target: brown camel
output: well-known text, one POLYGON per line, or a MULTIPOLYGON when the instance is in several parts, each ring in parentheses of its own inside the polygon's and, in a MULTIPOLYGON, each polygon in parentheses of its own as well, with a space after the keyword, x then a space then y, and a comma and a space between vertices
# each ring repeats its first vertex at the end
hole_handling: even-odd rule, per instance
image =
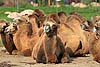
MULTIPOLYGON (((66 23, 63 23, 63 21, 59 23, 61 23, 59 28, 58 31, 59 34, 62 41, 65 46, 66 50, 69 54, 71 56, 79 55, 83 55, 87 53, 88 53, 89 49, 88 48, 89 45, 87 41, 86 36, 84 33, 84 29, 83 31, 80 25, 83 21, 82 22, 81 18, 75 15, 71 15, 67 17, 66 23)), ((61 19, 56 17, 57 15, 58 14, 53 14, 51 15, 49 15, 49 19, 51 16, 51 19, 53 15, 58 19, 61 19)), ((58 20, 56 21, 58 24, 58 20)))
POLYGON ((100 35, 97 36, 99 38, 96 38, 96 35, 97 34, 92 32, 89 37, 90 45, 89 44, 90 52, 92 55, 94 60, 100 63, 100 51, 99 53, 100 45, 100 35))
POLYGON ((95 32, 91 32, 91 34, 89 36, 90 46, 89 44, 90 50, 91 55, 92 54, 94 60, 100 63, 100 51, 99 53, 100 45, 100 22, 99 24, 100 20, 100 16, 94 16, 92 19, 92 23, 96 24, 95 25, 96 31, 95 32))
POLYGON ((32 15, 28 17, 27 15, 23 16, 21 16, 21 17, 16 19, 12 26, 16 26, 14 27, 10 27, 7 29, 9 33, 10 31, 13 35, 13 39, 16 47, 18 51, 16 52, 19 53, 20 53, 26 56, 30 56, 33 48, 37 41, 38 41, 39 35, 38 31, 41 29, 39 25, 42 24, 38 22, 41 20, 37 21, 38 17, 41 17, 39 16, 43 17, 38 12, 40 11, 37 12, 34 12, 33 15, 32 15), (15 31, 14 28, 17 27, 17 28, 15 31), (36 15, 38 14, 38 16, 36 15))
POLYGON ((44 25, 44 32, 43 33, 36 44, 33 48, 32 57, 39 63, 54 63, 63 62, 61 63, 69 62, 69 58, 68 54, 65 53, 64 45, 63 44, 60 38, 59 39, 59 35, 57 33, 58 24, 56 24, 54 20, 50 19, 45 21, 46 23, 44 25))
POLYGON ((9 54, 12 54, 12 51, 15 50, 16 50, 15 43, 14 45, 13 39, 13 35, 11 34, 6 33, 5 30, 8 25, 8 23, 6 21, 2 20, 0 20, 0 31, 1 39, 3 43, 4 47, 5 47, 9 54))

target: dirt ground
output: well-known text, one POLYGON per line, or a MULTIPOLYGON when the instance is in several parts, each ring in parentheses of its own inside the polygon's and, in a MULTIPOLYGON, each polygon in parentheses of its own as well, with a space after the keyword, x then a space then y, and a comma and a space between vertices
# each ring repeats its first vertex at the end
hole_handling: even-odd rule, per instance
MULTIPOLYGON (((92 60, 94 59, 92 57, 89 53, 86 57, 81 57, 71 58, 73 61, 71 63, 59 64, 49 64, 35 63, 35 59, 34 61, 31 57, 26 57, 19 55, 10 55, 7 53, 2 53, 1 51, 0 56, 0 67, 100 67, 100 63, 98 63, 92 60)), ((5 49, 1 47, 0 46, 0 51, 5 49)))

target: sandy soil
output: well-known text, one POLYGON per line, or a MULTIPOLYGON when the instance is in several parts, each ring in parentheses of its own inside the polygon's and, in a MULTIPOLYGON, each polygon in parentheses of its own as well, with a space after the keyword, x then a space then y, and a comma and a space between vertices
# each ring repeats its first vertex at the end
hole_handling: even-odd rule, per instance
MULTIPOLYGON (((30 57, 26 57, 19 55, 10 55, 7 53, 0 52, 0 63, 0 67, 100 67, 100 63, 98 63, 94 61, 93 60, 92 56, 89 54, 85 57, 80 57, 72 58, 73 61, 71 63, 59 64, 48 64, 36 63, 35 60, 34 60, 30 57)), ((4 48, 0 48, 0 51, 3 50, 4 50, 4 48)))

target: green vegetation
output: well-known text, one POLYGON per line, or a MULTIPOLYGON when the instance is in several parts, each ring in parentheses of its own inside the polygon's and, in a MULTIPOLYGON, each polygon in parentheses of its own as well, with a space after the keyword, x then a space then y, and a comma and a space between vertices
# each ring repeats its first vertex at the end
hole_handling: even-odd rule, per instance
MULTIPOLYGON (((99 15, 100 15, 100 11, 99 7, 94 7, 90 6, 85 8, 80 8, 76 7, 76 8, 71 6, 67 6, 57 7, 59 8, 55 7, 51 6, 52 7, 44 6, 34 7, 30 5, 26 5, 28 6, 25 5, 23 6, 19 6, 19 11, 18 9, 19 12, 26 9, 34 9, 32 10, 36 9, 40 9, 45 10, 43 11, 47 14, 52 13, 56 13, 62 11, 66 12, 67 16, 70 12, 75 11, 76 11, 80 13, 80 14, 88 19, 89 19, 93 16, 98 14, 99 15)), ((0 19, 5 19, 9 21, 11 21, 8 17, 7 19, 7 15, 4 14, 5 12, 10 11, 17 11, 17 8, 15 7, 0 7, 0 19)))

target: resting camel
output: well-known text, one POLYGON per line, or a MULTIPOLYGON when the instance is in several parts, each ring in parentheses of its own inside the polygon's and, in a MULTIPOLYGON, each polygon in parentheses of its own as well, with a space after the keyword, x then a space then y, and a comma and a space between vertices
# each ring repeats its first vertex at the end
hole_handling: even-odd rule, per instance
POLYGON ((29 16, 25 15, 18 18, 15 18, 15 22, 13 24, 11 28, 10 26, 7 30, 7 32, 12 33, 13 34, 13 38, 15 45, 17 49, 17 51, 14 51, 20 54, 21 52, 21 54, 26 56, 30 56, 33 48, 36 42, 38 41, 39 35, 38 31, 40 30, 40 26, 38 26, 42 23, 39 23, 40 21, 41 20, 37 21, 38 17, 41 17, 39 15, 41 14, 38 13, 39 11, 38 9, 38 12, 36 10, 33 14, 34 15, 29 16), (17 27, 17 29, 14 28, 17 27))
POLYGON ((59 35, 57 33, 58 24, 53 20, 51 19, 47 20, 46 19, 44 26, 44 31, 36 44, 33 48, 32 55, 33 58, 39 63, 56 63, 63 62, 61 63, 69 62, 69 58, 68 54, 65 53, 64 45, 63 44, 60 38, 59 39, 59 35))
POLYGON ((32 36, 32 32, 34 31, 32 30, 32 25, 29 23, 29 20, 25 18, 25 16, 21 17, 17 19, 16 20, 15 22, 13 22, 13 24, 10 25, 9 27, 8 26, 6 31, 9 33, 13 34, 13 40, 16 47, 17 48, 17 51, 12 52, 16 54, 17 53, 17 54, 22 54, 26 56, 30 56, 31 55, 31 51, 32 49, 31 49, 33 45, 32 43, 31 45, 29 44, 30 39, 32 39, 31 35, 32 36), (15 29, 17 27, 17 29, 15 29), (11 26, 12 26, 12 27, 11 26), (16 52, 16 53, 15 52, 16 52))
POLYGON ((92 23, 93 23, 96 29, 94 33, 94 31, 90 34, 89 39, 90 43, 89 48, 90 46, 90 52, 92 55, 94 60, 100 63, 100 51, 99 53, 100 45, 100 25, 99 27, 100 23, 99 24, 100 20, 100 16, 94 16, 92 19, 92 23))
POLYGON ((14 45, 13 39, 13 35, 11 34, 6 33, 5 30, 5 29, 8 25, 8 23, 6 21, 2 20, 0 20, 0 31, 1 39, 3 43, 4 47, 5 47, 9 54, 12 54, 12 51, 15 50, 16 50, 15 43, 14 45))
MULTIPOLYGON (((72 15, 68 16, 66 21, 64 24, 62 20, 62 22, 59 23, 61 23, 59 28, 58 29, 58 34, 59 34, 62 41, 64 45, 66 50, 69 54, 69 56, 83 55, 89 52, 89 43, 87 41, 86 34, 85 36, 84 29, 83 31, 80 25, 83 21, 82 21, 80 17, 75 15, 72 15)), ((52 14, 47 16, 50 18, 50 17, 54 19, 52 16, 53 16, 57 18, 57 19, 61 19, 60 18, 55 16, 57 16, 57 14, 52 14)), ((54 20, 58 23, 60 21, 56 20, 58 21, 54 20)))
POLYGON ((100 63, 100 51, 99 53, 100 47, 100 35, 96 36, 99 38, 96 38, 95 35, 97 34, 93 33, 90 35, 90 47, 89 45, 90 49, 90 53, 92 54, 94 60, 100 63))

